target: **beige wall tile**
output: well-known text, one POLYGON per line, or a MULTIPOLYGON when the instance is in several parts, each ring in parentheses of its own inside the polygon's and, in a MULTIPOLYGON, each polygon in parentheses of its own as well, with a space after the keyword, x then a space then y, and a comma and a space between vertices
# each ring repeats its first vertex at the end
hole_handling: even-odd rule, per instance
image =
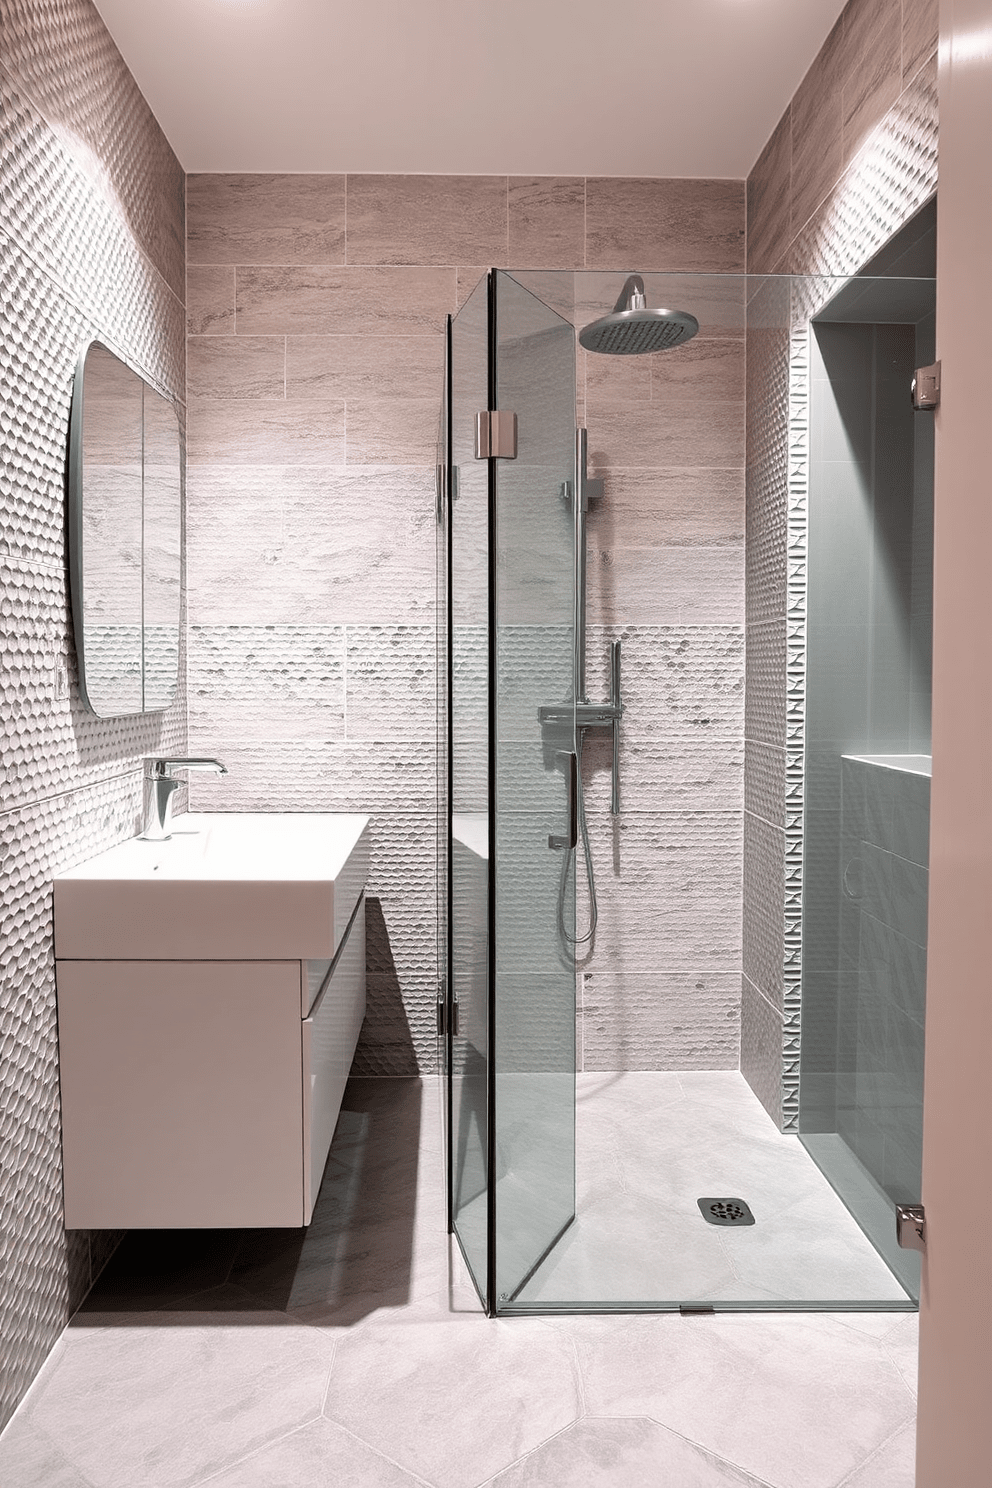
POLYGON ((787 108, 760 155, 747 181, 747 266, 752 273, 772 270, 788 242, 791 165, 791 113, 787 108))
POLYGON ((743 402, 745 394, 745 346, 741 339, 703 339, 697 338, 664 354, 647 356, 643 359, 650 363, 652 399, 668 401, 672 397, 691 393, 700 398, 732 401, 735 397, 743 402))
POLYGON ((613 408, 587 410, 590 456, 597 467, 617 464, 627 468, 704 466, 741 467, 744 459, 744 401, 700 403, 697 399, 670 399, 665 418, 645 418, 643 411, 613 408))
POLYGON ((744 269, 745 231, 745 185, 738 181, 640 178, 624 179, 589 177, 586 190, 586 262, 589 267, 623 269, 628 271, 669 270, 736 272, 744 269))
POLYGON ((938 0, 902 0, 902 72, 904 85, 910 81, 936 49, 938 40, 938 0))
POLYGON ((205 335, 233 335, 235 330, 235 266, 190 265, 187 270, 186 292, 187 332, 190 336, 205 335))
POLYGON ((458 267, 456 271, 456 305, 458 310, 477 288, 491 266, 469 266, 467 267, 458 267))
POLYGON ((597 548, 589 557, 587 611, 590 623, 607 626, 682 625, 735 625, 744 622, 744 562, 743 541, 714 547, 619 547, 606 551, 597 548))
POLYGON ((347 261, 351 264, 405 264, 432 265, 484 261, 500 265, 506 262, 507 240, 506 177, 500 176, 357 175, 348 176, 347 237, 347 261))
POLYGON ((275 268, 245 267, 237 270, 238 334, 357 334, 379 336, 435 334, 443 330, 445 317, 455 306, 455 272, 453 268, 427 267, 366 268, 316 266, 275 268))
POLYGON ((581 177, 510 177, 508 187, 508 265, 519 268, 580 268, 584 265, 585 242, 585 180, 581 177))
POLYGON ((845 165, 853 158, 871 131, 897 99, 902 87, 901 51, 902 35, 901 0, 852 0, 844 13, 843 64, 843 151, 845 165))
POLYGON ((194 174, 187 177, 187 250, 189 263, 260 264, 341 263, 345 261, 345 177, 341 175, 194 174))
POLYGON ((610 549, 623 545, 644 548, 655 546, 709 546, 743 542, 745 505, 744 472, 740 469, 693 469, 671 468, 657 471, 617 469, 607 475, 603 498, 591 503, 588 524, 590 549, 610 549))
POLYGON ((333 400, 321 405, 265 399, 249 400, 197 399, 188 409, 187 457, 190 464, 250 465, 335 465, 345 463, 345 406, 343 400, 333 400))
POLYGON ((438 379, 436 395, 428 398, 349 398, 346 408, 346 462, 349 466, 375 464, 433 466, 435 462, 442 387, 438 379))
POLYGON ((244 399, 285 397, 285 339, 281 337, 206 336, 189 338, 187 345, 187 390, 189 399, 201 398, 244 399))
POLYGON ((438 334, 431 336, 398 336, 385 343, 382 339, 363 336, 311 336, 289 337, 287 344, 286 381, 287 395, 291 398, 363 397, 398 398, 418 397, 435 388, 440 398, 444 363, 444 337, 438 334))
POLYGON ((649 403, 651 396, 651 362, 653 358, 649 356, 612 356, 585 352, 579 347, 579 376, 585 380, 586 409, 623 408, 635 403, 649 403))
POLYGON ((843 20, 839 19, 796 93, 791 106, 792 128, 792 194, 790 235, 794 236, 825 197, 840 176, 843 166, 842 136, 843 132, 843 20))

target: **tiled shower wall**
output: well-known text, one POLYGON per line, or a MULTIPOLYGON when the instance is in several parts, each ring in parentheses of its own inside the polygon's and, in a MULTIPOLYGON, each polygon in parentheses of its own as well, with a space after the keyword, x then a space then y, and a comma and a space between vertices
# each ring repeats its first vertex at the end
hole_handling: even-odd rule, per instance
MULTIPOLYGON (((444 321, 490 267, 601 269, 610 306, 627 271, 742 272, 745 263, 743 182, 560 178, 211 175, 188 178, 189 568, 190 744, 226 759, 228 777, 194 781, 194 803, 219 809, 353 809, 373 812, 376 832, 370 883, 369 1008, 356 1069, 398 1075, 435 1067, 434 459, 441 390, 444 321)), ((584 984, 587 1068, 737 1065, 740 960, 741 708, 743 681, 743 340, 738 330, 686 347, 684 387, 580 362, 580 405, 607 494, 591 525, 590 678, 614 635, 624 637, 628 708, 625 817, 615 837, 597 771, 589 794, 604 927, 584 984), (670 414, 677 407, 688 437, 673 440, 670 414)))
MULTIPOLYGON (((748 336, 747 655, 744 850, 744 973, 742 983, 742 1069, 773 1118, 789 1130, 797 1123, 801 1005, 802 822, 805 677, 805 582, 809 348, 804 323, 818 306, 808 299, 793 306, 793 331, 748 336)), ((850 0, 747 179, 748 269, 751 273, 844 274, 855 272, 934 194, 937 172, 936 48, 938 0, 850 0)))
POLYGON ((0 708, 0 870, 3 879, 0 918, 0 1426, 7 1419, 119 1235, 63 1231, 51 899, 53 874, 134 833, 140 820, 142 755, 185 748, 185 695, 165 714, 102 721, 82 711, 78 695, 66 584, 64 469, 72 382, 79 345, 96 335, 179 400, 184 396, 183 320, 184 278, 183 172, 89 0, 5 0, 0 10, 0 465, 0 708), (68 690, 56 683, 67 666, 68 690))

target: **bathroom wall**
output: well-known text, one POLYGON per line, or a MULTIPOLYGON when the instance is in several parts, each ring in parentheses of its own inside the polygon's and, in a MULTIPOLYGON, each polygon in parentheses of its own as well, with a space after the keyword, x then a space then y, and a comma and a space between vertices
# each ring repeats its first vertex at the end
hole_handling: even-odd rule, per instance
MULTIPOLYGON (((435 1068, 435 831, 434 470, 445 322, 489 266, 604 270, 602 292, 612 302, 628 270, 741 271, 744 267, 744 183, 540 177, 192 176, 188 179, 190 720, 192 746, 224 757, 230 776, 193 782, 194 803, 224 809, 365 809, 377 817, 370 889, 369 1012, 355 1068, 370 1074, 403 1074, 435 1068)), ((580 363, 579 414, 587 416, 596 469, 608 479, 602 513, 592 519, 591 686, 612 635, 625 637, 628 706, 625 817, 615 842, 595 758, 589 811, 600 873, 603 933, 584 988, 587 1068, 737 1065, 739 984, 743 517, 743 338, 737 330, 687 349, 683 389, 580 363), (720 742, 694 788, 691 763, 699 736, 692 711, 713 719, 720 742), (664 408, 692 426, 685 453, 664 429, 664 408), (640 925, 645 904, 659 905, 655 925, 640 925), (675 679, 688 699, 683 715, 672 698, 675 679)))
POLYGON ((184 278, 183 172, 89 0, 6 0, 0 11, 0 273, 3 279, 0 318, 0 649, 0 869, 3 878, 0 917, 0 1426, 4 1423, 120 1236, 63 1230, 51 900, 52 875, 135 832, 140 824, 142 755, 185 746, 185 690, 166 715, 100 720, 84 712, 79 701, 65 578, 64 467, 72 381, 80 342, 97 335, 180 400, 184 394, 183 322, 184 278))
MULTIPOLYGON (((804 770, 805 579, 809 358, 808 337, 797 320, 797 330, 748 336, 747 654, 744 849, 744 973, 742 983, 742 1069, 774 1119, 793 1129, 798 1119, 804 770)), ((936 0, 850 0, 754 166, 747 183, 748 269, 753 273, 845 274, 855 272, 934 194, 937 174, 936 0)))

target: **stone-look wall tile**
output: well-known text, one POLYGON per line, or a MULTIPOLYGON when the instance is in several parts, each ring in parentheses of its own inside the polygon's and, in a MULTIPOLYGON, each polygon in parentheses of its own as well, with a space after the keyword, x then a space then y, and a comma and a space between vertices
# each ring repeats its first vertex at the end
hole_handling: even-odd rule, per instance
POLYGON ((783 1000, 783 955, 785 876, 785 841, 783 832, 759 817, 747 812, 744 818, 744 842, 743 865, 744 898, 749 910, 744 921, 743 944, 744 973, 774 1007, 781 1008, 783 1000))
POLYGON ((611 550, 619 546, 639 547, 713 548, 721 545, 738 546, 743 542, 745 507, 744 472, 740 469, 670 467, 659 471, 615 468, 609 472, 604 497, 590 504, 587 529, 590 552, 611 550))
POLYGON ((352 470, 340 468, 220 467, 192 465, 187 476, 190 616, 191 624, 339 624, 367 619, 373 593, 376 616, 386 623, 431 622, 434 613, 435 523, 433 473, 409 470, 352 470))
MULTIPOLYGON (((114 203, 115 214, 177 297, 182 298, 185 266, 184 179, 182 168, 94 6, 81 0, 61 0, 56 4, 27 0, 5 0, 1 18, 3 67, 16 77, 45 120, 44 130, 53 148, 58 138, 78 141, 75 170, 114 203)), ((54 202, 60 194, 50 180, 49 195, 54 202)), ((9 180, 5 177, 4 205, 9 204, 9 180)))
POLYGON ((782 1060, 783 1026, 781 1017, 745 976, 742 980, 741 1021, 741 1072, 775 1124, 781 1127, 783 1115, 781 1070, 782 1060))
POLYGON ((745 742, 744 789, 744 809, 780 829, 785 829, 786 751, 784 747, 771 745, 748 738, 745 742))
POLYGON ((415 175, 348 175, 347 230, 347 261, 351 264, 437 264, 486 261, 491 265, 505 264, 507 251, 507 177, 501 176, 415 175))
POLYGON ((9 0, 0 19, 0 194, 4 216, 0 250, 0 578, 0 869, 0 1042, 0 1428, 6 1422, 56 1338, 120 1236, 63 1230, 56 1015, 52 938, 53 875, 134 834, 140 828, 142 755, 186 752, 184 678, 174 706, 162 715, 98 720, 80 704, 65 585, 64 470, 72 382, 81 342, 102 334, 128 361, 181 401, 185 394, 183 177, 181 169, 90 0, 9 0), (68 666, 69 697, 55 697, 55 663, 68 666))
MULTIPOLYGON (((662 729, 646 735, 622 724, 620 746, 621 806, 645 810, 740 811, 742 802, 743 750, 739 736, 704 735, 688 750, 684 741, 674 741, 662 729)), ((587 733, 582 752, 583 788, 587 809, 608 811, 611 789, 612 742, 609 730, 597 730, 587 733)))
POLYGON ((736 973, 740 965, 741 927, 741 817, 739 813, 627 813, 620 820, 590 815, 588 819, 596 866, 600 916, 595 949, 596 964, 628 972, 723 971, 736 973))
POLYGON ((434 334, 399 336, 393 339, 385 356, 382 344, 364 335, 342 336, 290 336, 286 346, 286 391, 289 398, 379 398, 388 401, 398 398, 435 397, 434 422, 442 393, 444 362, 444 337, 435 330, 434 334))
POLYGON ((455 297, 455 270, 441 267, 337 267, 316 265, 309 267, 237 267, 236 282, 238 334, 395 336, 402 335, 436 335, 447 314, 453 310, 455 297))
POLYGON ((438 414, 440 399, 440 378, 436 393, 429 397, 416 399, 351 398, 346 405, 346 461, 349 466, 374 465, 393 465, 428 466, 435 458, 437 446, 438 414))
POLYGON ((791 105, 792 155, 790 237, 794 236, 835 184, 844 167, 843 144, 844 19, 839 18, 796 93, 791 105))
POLYGON ((738 181, 639 178, 592 178, 586 181, 586 263, 587 267, 642 272, 653 270, 684 270, 691 273, 743 271, 745 248, 745 185, 738 181))
POLYGON ((904 84, 908 83, 938 48, 939 0, 902 0, 902 74, 904 84))
POLYGON ((194 174, 187 177, 188 259, 191 264, 344 264, 345 258, 346 187, 344 174, 194 174))
POLYGON ((341 626, 193 626, 189 633, 189 728, 199 739, 209 738, 220 756, 228 743, 245 741, 322 740, 345 736, 345 631, 341 626))
POLYGON ((896 101, 902 88, 901 48, 902 44, 902 23, 901 0, 851 0, 843 14, 843 152, 845 164, 854 158, 869 135, 896 101))
POLYGON ((587 614, 590 623, 608 626, 743 624, 744 612, 743 543, 716 547, 646 548, 619 547, 591 553, 588 568, 587 614))
POLYGON ((738 974, 705 972, 649 975, 599 972, 584 975, 582 993, 583 1071, 738 1069, 740 1048, 740 990, 738 974))
POLYGON ((748 627, 745 652, 746 660, 745 708, 745 738, 784 748, 786 737, 786 623, 784 617, 778 621, 771 621, 748 627))
POLYGON ((189 406, 187 456, 189 468, 197 464, 258 466, 268 465, 334 466, 345 462, 345 405, 343 400, 329 400, 319 406, 312 401, 301 404, 281 399, 228 400, 199 398, 189 406))
POLYGON ((215 335, 224 336, 234 335, 236 326, 235 283, 235 269, 233 265, 191 265, 187 270, 186 294, 187 332, 189 336, 215 335))
POLYGON ((508 240, 507 263, 513 267, 564 269, 583 267, 585 254, 585 180, 581 177, 510 177, 508 183, 508 240))
POLYGON ((348 627, 347 734, 349 739, 435 739, 436 661, 434 627, 416 626, 352 626, 348 627))
POLYGON ((460 309, 467 300, 478 287, 493 265, 461 266, 456 269, 456 309, 460 309))
POLYGON ((187 368, 188 396, 192 399, 235 399, 284 398, 286 393, 286 343, 283 337, 223 336, 215 334, 208 336, 189 336, 187 343, 187 368))
POLYGON ((740 468, 744 446, 745 420, 745 399, 702 402, 679 397, 648 420, 640 408, 587 408, 588 441, 590 458, 599 470, 608 470, 612 461, 627 468, 694 467, 740 468))
POLYGON ((773 272, 789 245, 789 186, 792 167, 792 133, 790 112, 788 108, 758 158, 747 179, 746 192, 748 232, 747 243, 747 265, 750 273, 773 272))

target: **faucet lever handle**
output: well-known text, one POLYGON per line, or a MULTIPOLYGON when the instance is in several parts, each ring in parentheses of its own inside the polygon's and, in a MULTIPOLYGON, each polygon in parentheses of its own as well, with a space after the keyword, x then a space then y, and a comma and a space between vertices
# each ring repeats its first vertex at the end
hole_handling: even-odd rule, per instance
POLYGON ((146 775, 152 778, 171 778, 173 770, 207 770, 222 774, 227 774, 227 767, 218 759, 207 757, 146 757, 145 762, 146 775))

